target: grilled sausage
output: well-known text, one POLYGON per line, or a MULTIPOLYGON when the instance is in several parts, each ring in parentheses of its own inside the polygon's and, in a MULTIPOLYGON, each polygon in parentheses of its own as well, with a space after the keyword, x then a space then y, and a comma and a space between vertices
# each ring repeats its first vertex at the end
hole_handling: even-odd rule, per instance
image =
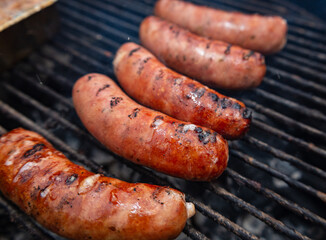
POLYGON ((281 50, 286 43, 287 25, 286 20, 277 16, 263 16, 256 14, 249 15, 236 12, 228 12, 220 10, 192 4, 187 2, 174 0, 160 0, 156 3, 155 10, 156 15, 171 21, 181 26, 186 28, 195 33, 209 38, 223 41, 266 54, 272 54, 281 50))
POLYGON ((138 164, 144 165, 164 173, 174 176, 190 180, 203 181, 208 181, 217 178, 223 171, 226 167, 228 159, 228 146, 226 141, 217 133, 209 129, 185 122, 174 119, 166 115, 142 106, 133 101, 126 95, 121 90, 111 79, 103 75, 97 74, 88 74, 77 81, 73 89, 73 101, 78 115, 85 126, 99 141, 112 151, 117 154, 138 164))
POLYGON ((153 16, 149 16, 143 21, 140 28, 140 35, 141 43, 167 65, 177 71, 187 75, 210 86, 227 89, 237 90, 257 87, 261 83, 266 71, 264 56, 259 53, 248 50, 219 41, 213 41, 196 35, 172 23, 153 16))
POLYGON ((169 188, 145 184, 133 184, 92 173, 68 160, 62 153, 54 149, 51 144, 38 134, 22 129, 16 129, 0 137, 0 188, 4 195, 10 199, 28 214, 34 217, 37 221, 50 230, 70 239, 111 239, 171 239, 177 237, 185 225, 187 218, 194 214, 194 207, 192 203, 186 203, 184 196, 181 192, 169 188))
POLYGON ((227 97, 189 78, 175 72, 166 67, 159 61, 147 50, 134 43, 126 43, 120 47, 116 55, 113 63, 115 73, 121 86, 132 98, 149 107, 165 113, 175 118, 210 128, 217 132, 227 139, 235 139, 244 135, 249 128, 251 120, 251 112, 245 108, 243 103, 232 98, 227 97))

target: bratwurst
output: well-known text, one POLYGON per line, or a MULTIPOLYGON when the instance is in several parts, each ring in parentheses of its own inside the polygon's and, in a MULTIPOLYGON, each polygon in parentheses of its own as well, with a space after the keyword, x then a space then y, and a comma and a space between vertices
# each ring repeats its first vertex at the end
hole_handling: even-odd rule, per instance
POLYGON ((261 83, 266 71, 266 67, 264 57, 262 54, 223 42, 214 40, 210 40, 196 35, 182 28, 175 24, 153 16, 149 16, 141 23, 139 34, 142 45, 149 50, 168 66, 179 72, 187 75, 207 85, 218 88, 235 90, 252 88, 257 87, 261 83))
POLYGON ((20 207, 23 211, 32 216, 41 224, 52 231, 62 236, 72 239, 114 240, 129 239, 172 239, 178 236, 185 225, 187 218, 194 214, 194 207, 192 203, 186 203, 184 195, 180 192, 169 188, 145 184, 133 184, 89 172, 82 167, 71 162, 60 152, 54 149, 50 143, 36 133, 22 129, 16 129, 0 137, 0 189, 3 193, 7 197, 20 207))
POLYGON ((272 54, 281 50, 286 43, 287 25, 286 20, 277 16, 263 16, 256 14, 249 15, 236 12, 228 12, 220 10, 192 4, 187 2, 175 0, 160 0, 156 3, 155 10, 155 15, 161 17, 177 24, 199 35, 213 39, 223 41, 266 54, 272 54))
POLYGON ((251 112, 247 109, 243 103, 232 98, 227 97, 203 85, 196 81, 175 72, 166 67, 153 55, 149 51, 134 43, 127 43, 122 45, 116 54, 113 64, 115 73, 120 84, 127 94, 142 104, 167 114, 178 119, 210 128, 217 132, 227 139, 235 139, 241 137, 248 131, 251 120, 251 112))
POLYGON ((199 181, 209 181, 216 178, 223 172, 227 165, 228 159, 228 144, 219 134, 207 128, 197 126, 193 124, 175 119, 156 111, 149 109, 138 104, 129 98, 116 84, 112 79, 100 74, 89 74, 79 79, 74 86, 73 91, 73 100, 76 111, 81 120, 90 133, 109 149, 115 153, 137 164, 140 164, 170 175, 185 179, 199 181))

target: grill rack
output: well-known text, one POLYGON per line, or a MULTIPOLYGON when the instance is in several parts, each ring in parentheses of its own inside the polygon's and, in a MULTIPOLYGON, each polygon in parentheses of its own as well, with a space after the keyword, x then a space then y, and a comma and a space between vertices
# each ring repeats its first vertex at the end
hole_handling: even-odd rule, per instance
MULTIPOLYGON (((89 135, 74 117, 70 117, 70 121, 65 119, 68 111, 73 111, 73 106, 68 93, 72 89, 73 80, 92 69, 106 74, 113 78, 113 72, 110 63, 114 57, 109 55, 116 50, 123 41, 130 40, 139 42, 137 38, 138 26, 141 20, 152 12, 153 1, 125 1, 121 2, 112 0, 104 2, 97 0, 91 2, 72 0, 59 3, 58 7, 62 18, 62 30, 56 38, 10 72, 8 77, 4 74, 3 79, 18 78, 40 94, 50 96, 56 99, 63 108, 62 113, 58 109, 52 110, 57 106, 47 107, 42 101, 37 99, 29 89, 19 90, 23 87, 14 82, 0 82, 6 92, 18 99, 21 104, 41 113, 64 128, 103 149, 101 145, 89 135), (30 77, 30 66, 43 77, 52 81, 49 85, 35 81, 35 77, 30 77), (65 60, 63 56, 66 51, 77 61, 89 64, 88 68, 84 68, 65 60), (125 10, 125 16, 129 22, 103 13, 103 9, 112 14, 121 8, 125 10), (114 39, 110 39, 91 30, 92 24, 96 24, 99 29, 107 34, 115 34, 114 39), (100 18, 106 23, 99 23, 93 19, 83 15, 83 9, 88 11, 88 16, 100 18), (59 66, 62 72, 44 67, 44 62, 53 66, 59 66), (87 39, 79 38, 70 32, 78 31, 87 39), (112 27, 108 24, 118 24, 122 30, 112 27), (93 46, 95 40, 101 41, 101 46, 93 46), (75 76, 70 81, 66 75, 75 76), (64 93, 60 94, 60 88, 65 89, 64 93), (54 84, 61 87, 54 88, 50 84, 54 84), (124 32, 128 28, 128 35, 124 32)), ((253 96, 258 96, 265 101, 269 101, 286 106, 290 105, 292 111, 320 122, 325 120, 325 114, 321 111, 298 105, 293 101, 269 92, 266 86, 280 86, 315 105, 323 106, 325 102, 321 94, 325 92, 325 80, 322 76, 323 71, 320 67, 325 61, 325 50, 321 50, 325 43, 321 41, 326 31, 323 27, 320 20, 286 2, 275 0, 269 2, 277 2, 280 6, 268 12, 257 0, 249 0, 240 2, 219 0, 213 3, 206 1, 192 1, 216 7, 223 8, 227 10, 255 11, 266 14, 274 13, 284 15, 284 9, 290 8, 295 13, 299 13, 305 15, 305 20, 295 17, 289 18, 289 42, 284 52, 272 57, 273 65, 268 65, 268 76, 261 87, 239 97, 258 114, 252 126, 298 147, 323 159, 326 159, 326 153, 324 145, 314 145, 309 141, 277 129, 276 127, 263 122, 260 115, 271 118, 278 124, 301 131, 325 143, 325 130, 320 130, 316 127, 302 122, 297 122, 292 118, 271 108, 267 108, 252 100, 253 96), (317 68, 307 70, 300 65, 300 69, 295 69, 299 75, 283 70, 284 66, 294 69, 298 64, 291 53, 299 50, 302 56, 300 62, 307 57, 317 68), (302 89, 308 87, 318 98, 310 98, 302 89), (285 84, 274 78, 279 75, 291 82, 285 84), (317 41, 312 50, 301 47, 317 41), (307 74, 314 78, 313 82, 307 79, 307 74)), ((238 161, 262 170, 269 174, 286 182, 292 188, 298 189, 300 193, 304 192, 323 204, 326 202, 325 189, 319 191, 314 187, 294 179, 262 162, 260 158, 250 156, 243 151, 243 143, 256 146, 260 151, 265 151, 275 157, 288 162, 319 178, 325 179, 325 168, 308 163, 301 158, 272 146, 249 133, 243 140, 231 143, 231 161, 238 161)), ((11 106, 0 100, 0 112, 22 126, 41 133, 59 149, 68 155, 74 160, 80 162, 94 171, 107 174, 102 167, 90 158, 68 146, 64 141, 50 131, 55 131, 55 127, 46 127, 33 122, 33 116, 26 117, 26 113, 20 113, 15 105, 11 106)), ((245 186, 282 206, 307 221, 326 228, 325 216, 320 216, 302 206, 282 196, 275 191, 263 186, 258 182, 241 174, 230 167, 226 170, 226 178, 232 179, 240 186, 245 186)), ((199 184, 204 188, 259 219, 278 232, 292 239, 309 239, 309 238, 283 223, 232 193, 225 188, 219 180, 217 182, 199 184)), ((243 239, 259 239, 255 235, 249 232, 191 194, 187 193, 187 200, 193 202, 199 212, 216 222, 243 239)), ((50 240, 54 235, 49 235, 31 221, 24 219, 24 215, 1 197, 0 204, 42 239, 46 236, 50 240)), ((150 177, 156 183, 175 187, 172 182, 158 174, 128 162, 117 156, 113 156, 135 171, 150 177)), ((194 226, 189 224, 184 231, 191 239, 206 239, 205 235, 194 226)), ((113 155, 109 151, 105 151, 109 155, 113 155)), ((6 131, 1 126, 0 131, 6 131)), ((275 6, 269 3, 269 7, 275 6)))

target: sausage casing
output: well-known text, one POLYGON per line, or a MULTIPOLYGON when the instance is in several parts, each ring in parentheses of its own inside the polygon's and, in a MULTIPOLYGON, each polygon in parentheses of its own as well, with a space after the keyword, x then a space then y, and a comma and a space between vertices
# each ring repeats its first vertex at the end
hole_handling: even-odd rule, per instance
POLYGON ((207 181, 217 178, 227 166, 228 156, 228 146, 226 141, 218 134, 212 130, 172 118, 162 113, 149 109, 138 104, 132 100, 117 86, 113 80, 101 74, 88 74, 77 81, 73 89, 73 101, 78 115, 85 126, 101 143, 115 153, 138 164, 144 165, 161 172, 174 176, 190 180, 207 181))
POLYGON ((140 35, 141 43, 168 66, 207 85, 219 88, 237 90, 257 87, 261 83, 266 71, 264 56, 259 53, 223 42, 214 40, 210 40, 196 35, 180 27, 175 24, 153 16, 149 16, 143 21, 140 27, 140 35))
POLYGON ((281 50, 286 43, 287 25, 286 20, 277 16, 264 16, 256 14, 249 15, 236 12, 229 12, 202 6, 198 6, 187 2, 175 0, 160 0, 156 3, 155 10, 155 15, 164 18, 177 24, 199 35, 214 39, 223 41, 266 54, 272 54, 281 50))
POLYGON ((227 139, 235 139, 244 135, 249 128, 251 120, 251 112, 247 109, 243 103, 232 98, 227 97, 203 85, 196 81, 175 72, 166 67, 148 51, 135 43, 127 43, 122 45, 116 54, 113 64, 115 73, 119 82, 122 87, 132 98, 149 107, 165 113, 178 119, 210 128, 217 132, 227 139))
POLYGON ((146 184, 133 184, 89 172, 82 167, 71 162, 60 152, 56 150, 42 137, 36 133, 22 129, 16 129, 0 137, 0 188, 4 195, 10 199, 28 214, 33 216, 37 221, 49 229, 65 237, 73 239, 173 239, 181 232, 187 219, 187 207, 193 213, 193 204, 185 202, 184 195, 179 191, 165 187, 146 184))

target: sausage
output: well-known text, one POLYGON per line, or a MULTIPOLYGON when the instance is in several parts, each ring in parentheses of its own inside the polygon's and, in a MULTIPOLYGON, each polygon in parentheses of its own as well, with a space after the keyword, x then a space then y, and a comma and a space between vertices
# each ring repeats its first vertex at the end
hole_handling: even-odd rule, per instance
POLYGON ((198 181, 209 181, 216 178, 223 172, 227 165, 228 159, 228 144, 219 134, 207 128, 197 126, 193 124, 172 118, 162 113, 149 109, 138 104, 132 100, 117 86, 113 80, 101 74, 88 74, 77 81, 74 86, 73 91, 73 101, 77 113, 83 123, 92 135, 113 152, 133 162, 173 176, 189 180, 198 181))
POLYGON ((228 12, 202 6, 198 6, 188 2, 173 0, 159 0, 155 6, 155 15, 173 22, 199 35, 213 39, 223 41, 266 54, 272 54, 281 50, 286 45, 287 25, 286 20, 278 16, 264 16, 256 14, 244 14, 237 12, 228 12))
POLYGON ((209 86, 234 90, 245 89, 257 87, 261 83, 266 71, 264 56, 259 53, 236 46, 223 42, 210 40, 193 34, 177 25, 154 16, 150 16, 143 21, 140 27, 140 38, 142 45, 149 50, 167 65, 177 71, 187 75, 209 86))
POLYGON ((203 85, 196 81, 175 72, 166 67, 147 50, 134 43, 126 43, 120 47, 113 62, 115 73, 119 82, 122 87, 132 98, 149 107, 165 113, 178 119, 210 128, 217 132, 227 139, 234 139, 239 138, 245 134, 248 130, 251 122, 251 112, 247 109, 243 103, 232 98, 227 97, 203 85))
POLYGON ((52 231, 64 237, 72 239, 91 239, 95 240, 110 239, 172 239, 179 235, 185 225, 187 218, 194 214, 194 207, 192 203, 186 203, 184 194, 171 188, 145 184, 134 184, 92 173, 82 167, 71 162, 60 152, 54 149, 51 144, 38 134, 19 128, 11 131, 0 138, 0 188, 4 195, 14 202, 25 212, 33 217, 41 224, 52 231))

